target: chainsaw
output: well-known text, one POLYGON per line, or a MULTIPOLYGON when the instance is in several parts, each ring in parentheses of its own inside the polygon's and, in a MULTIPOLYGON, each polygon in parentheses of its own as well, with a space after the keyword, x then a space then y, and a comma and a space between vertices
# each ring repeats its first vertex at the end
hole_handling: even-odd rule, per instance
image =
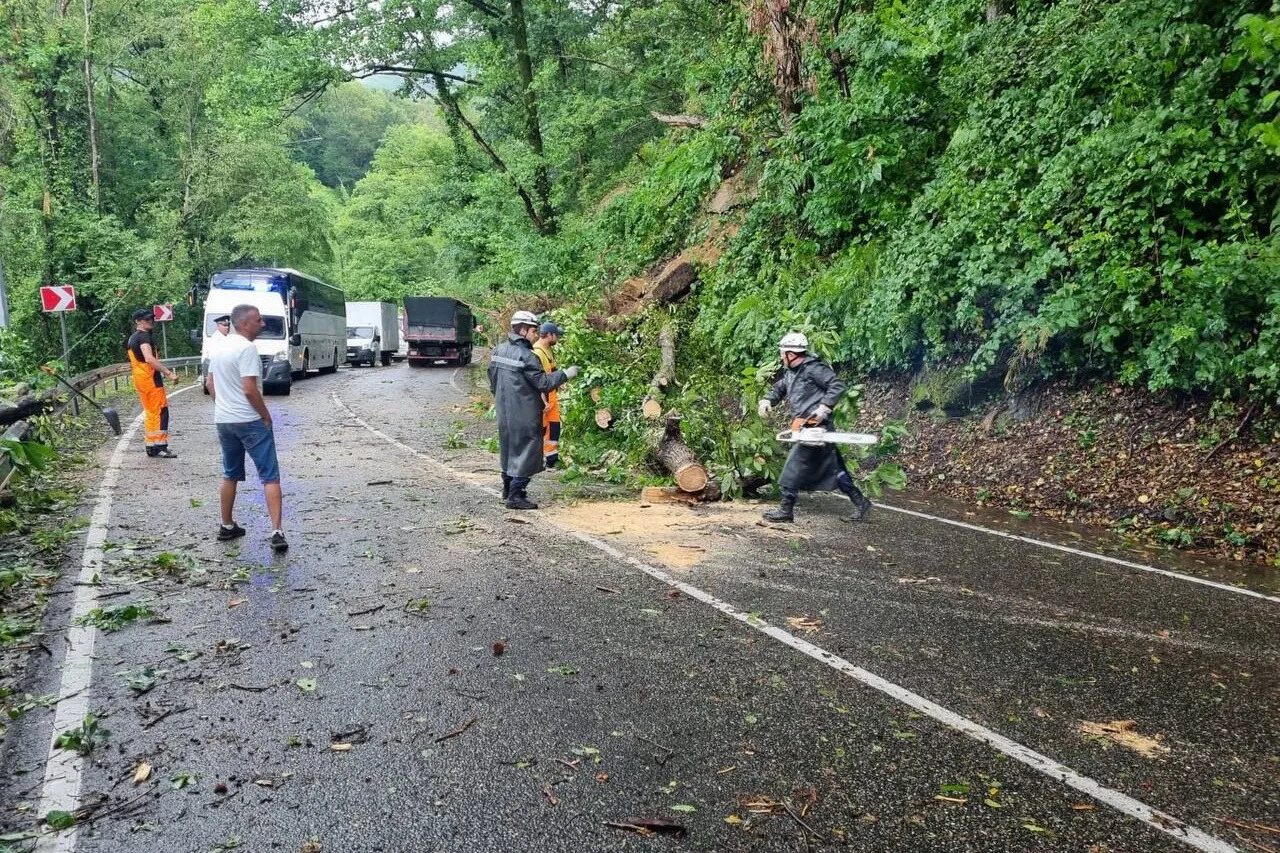
POLYGON ((799 443, 809 446, 823 446, 829 444, 838 444, 862 446, 869 446, 878 443, 878 438, 875 434, 831 431, 817 425, 817 420, 813 418, 796 417, 791 423, 788 429, 778 433, 775 440, 786 443, 799 443))

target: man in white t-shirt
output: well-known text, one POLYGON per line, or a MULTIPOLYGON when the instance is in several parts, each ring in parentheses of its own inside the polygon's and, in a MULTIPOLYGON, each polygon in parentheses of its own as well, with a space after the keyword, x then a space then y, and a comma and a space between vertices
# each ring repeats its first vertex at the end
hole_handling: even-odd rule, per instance
POLYGON ((244 535, 246 531, 234 521, 233 514, 238 482, 245 480, 245 454, 251 458, 263 483, 267 506, 273 528, 270 538, 271 548, 278 553, 286 552, 288 544, 282 531, 282 492, 271 417, 261 394, 261 360, 253 343, 265 326, 258 309, 249 305, 235 306, 231 314, 232 333, 210 358, 208 389, 214 400, 214 421, 222 451, 223 476, 220 488, 221 524, 216 536, 219 541, 229 541, 244 535))

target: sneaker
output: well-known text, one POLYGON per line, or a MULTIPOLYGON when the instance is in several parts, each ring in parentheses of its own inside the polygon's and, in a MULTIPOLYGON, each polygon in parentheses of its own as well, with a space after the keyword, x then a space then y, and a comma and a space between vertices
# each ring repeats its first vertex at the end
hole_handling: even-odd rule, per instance
POLYGON ((288 544, 282 532, 277 530, 270 536, 270 545, 273 551, 277 553, 282 553, 288 550, 288 544))
POLYGON ((516 510, 533 510, 538 509, 538 504, 528 499, 527 495, 520 493, 513 493, 505 503, 506 508, 516 510))
POLYGON ((219 541, 229 541, 245 535, 246 533, 245 529, 236 524, 234 522, 230 528, 220 525, 215 538, 219 541))

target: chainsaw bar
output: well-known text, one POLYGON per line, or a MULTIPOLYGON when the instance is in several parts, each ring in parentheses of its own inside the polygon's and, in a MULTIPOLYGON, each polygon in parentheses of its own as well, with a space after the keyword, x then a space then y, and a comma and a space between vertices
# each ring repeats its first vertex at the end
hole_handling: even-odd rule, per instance
POLYGON ((777 433, 776 438, 779 442, 790 443, 802 443, 814 445, 823 444, 839 444, 863 446, 875 445, 879 439, 875 434, 830 431, 817 427, 806 427, 798 430, 787 430, 777 433))

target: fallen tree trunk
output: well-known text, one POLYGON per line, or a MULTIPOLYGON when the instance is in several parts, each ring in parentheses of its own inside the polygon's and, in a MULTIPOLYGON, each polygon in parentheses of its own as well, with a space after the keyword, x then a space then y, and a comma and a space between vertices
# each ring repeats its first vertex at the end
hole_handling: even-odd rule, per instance
POLYGON ((659 332, 658 341, 661 355, 659 368, 652 379, 646 396, 642 404, 642 414, 646 419, 657 420, 662 414, 661 396, 674 378, 675 362, 675 352, 674 337, 670 324, 664 324, 659 332))
POLYGON ((697 457, 684 441, 680 428, 681 414, 672 412, 668 417, 664 433, 655 450, 655 456, 673 476, 679 489, 684 492, 693 493, 702 491, 708 484, 708 476, 706 470, 697 457))

